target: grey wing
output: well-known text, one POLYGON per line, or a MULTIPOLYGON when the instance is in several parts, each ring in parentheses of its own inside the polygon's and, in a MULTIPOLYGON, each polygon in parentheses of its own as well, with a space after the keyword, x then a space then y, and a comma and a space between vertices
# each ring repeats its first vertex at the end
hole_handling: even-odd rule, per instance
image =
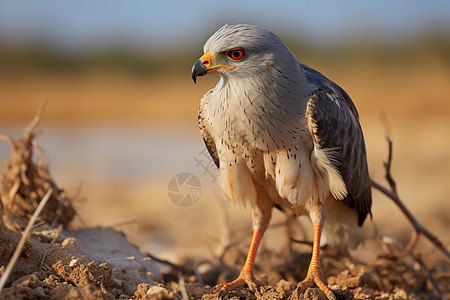
POLYGON ((219 158, 217 153, 215 141, 210 134, 208 130, 208 126, 209 126, 208 122, 207 117, 206 105, 212 93, 213 89, 211 89, 205 93, 202 98, 200 102, 198 114, 198 124, 204 141, 209 153, 213 159, 218 169, 220 167, 219 158))
POLYGON ((333 166, 338 170, 346 185, 348 194, 343 201, 348 206, 354 209, 358 212, 358 224, 362 225, 367 215, 371 213, 371 190, 367 162, 364 138, 355 107, 349 96, 339 87, 335 86, 324 87, 322 88, 314 91, 311 95, 307 105, 307 117, 309 128, 315 144, 321 149, 333 149, 333 151, 326 151, 324 152, 333 157, 328 157, 333 166))

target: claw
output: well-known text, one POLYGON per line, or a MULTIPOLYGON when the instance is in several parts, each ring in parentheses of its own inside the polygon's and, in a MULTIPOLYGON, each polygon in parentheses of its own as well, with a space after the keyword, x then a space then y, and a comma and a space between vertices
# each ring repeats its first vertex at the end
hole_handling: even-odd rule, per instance
POLYGON ((228 292, 237 288, 245 287, 246 285, 251 290, 249 291, 256 292, 258 289, 258 285, 259 281, 258 281, 251 275, 243 275, 241 274, 237 279, 231 282, 224 284, 219 284, 215 286, 211 289, 211 293, 215 293, 218 292, 218 299, 222 299, 222 296, 225 296, 228 292), (248 276, 249 278, 246 277, 248 276))
POLYGON ((298 284, 297 291, 297 299, 300 299, 300 295, 306 291, 308 287, 314 287, 315 285, 313 280, 306 278, 308 279, 306 279, 298 284))
POLYGON ((328 287, 325 283, 320 273, 312 273, 307 276, 303 281, 298 284, 297 291, 297 298, 300 299, 300 294, 304 293, 309 287, 316 287, 320 289, 325 295, 329 300, 336 300, 336 298, 334 294, 328 287))
MULTIPOLYGON (((228 283, 216 285, 211 291, 212 294, 218 291, 218 298, 222 300, 222 296, 225 296, 228 292, 238 288, 242 288, 246 286, 253 292, 256 292, 258 289, 258 285, 262 284, 254 278, 253 271, 254 260, 257 250, 258 246, 264 232, 266 226, 270 218, 261 221, 267 222, 263 229, 257 228, 254 231, 250 248, 247 257, 246 261, 237 279, 234 280, 228 283)), ((270 209, 268 214, 270 217, 270 209)))
POLYGON ((337 300, 337 299, 333 292, 331 290, 330 292, 327 296, 328 299, 337 300))
POLYGON ((258 285, 254 282, 252 283, 248 286, 249 288, 252 292, 256 292, 258 289, 258 285))
POLYGON ((210 291, 211 294, 215 293, 216 291, 217 293, 218 285, 215 285, 210 291))

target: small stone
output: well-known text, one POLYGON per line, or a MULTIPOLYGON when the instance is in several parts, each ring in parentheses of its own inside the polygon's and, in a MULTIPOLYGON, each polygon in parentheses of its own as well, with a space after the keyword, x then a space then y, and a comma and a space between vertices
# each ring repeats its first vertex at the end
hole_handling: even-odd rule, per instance
POLYGON ((171 299, 175 299, 174 296, 173 292, 169 292, 168 290, 163 287, 159 286, 152 286, 147 292, 142 299, 145 300, 156 300, 171 299))
POLYGON ((43 298, 47 297, 47 296, 42 286, 40 286, 35 288, 34 287, 33 291, 35 294, 36 295, 40 297, 44 297, 43 298))
POLYGON ((292 290, 294 289, 294 285, 290 282, 283 279, 282 279, 277 283, 276 288, 277 291, 288 290, 286 291, 292 290))
POLYGON ((325 295, 324 294, 320 289, 316 288, 308 288, 305 292, 303 296, 303 299, 316 300, 323 300, 325 299, 325 295))
POLYGON ((332 291, 341 290, 342 290, 342 287, 340 285, 336 284, 334 285, 333 285, 329 287, 332 291))
POLYGON ((76 241, 75 238, 71 237, 67 237, 69 238, 64 239, 62 243, 60 244, 64 247, 76 245, 76 241))
POLYGON ((214 269, 214 265, 212 263, 208 262, 203 262, 205 263, 201 263, 197 268, 198 272, 203 275, 203 274, 207 274, 205 273, 209 272, 214 269))
POLYGON ((386 300, 390 298, 389 294, 387 293, 382 293, 381 295, 375 298, 375 300, 386 300))
POLYGON ((75 268, 76 267, 80 265, 80 264, 79 260, 75 258, 76 259, 72 259, 69 264, 69 267, 75 268))
POLYGON ((154 286, 152 287, 148 290, 146 294, 148 295, 161 293, 165 294, 163 293, 168 293, 167 289, 163 288, 165 287, 154 286))

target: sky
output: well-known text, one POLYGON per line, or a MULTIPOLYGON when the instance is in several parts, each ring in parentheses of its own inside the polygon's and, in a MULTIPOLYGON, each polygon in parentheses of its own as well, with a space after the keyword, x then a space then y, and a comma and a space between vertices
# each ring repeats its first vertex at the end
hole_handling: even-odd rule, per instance
POLYGON ((355 0, 337 1, 333 0, 313 1, 269 1, 265 0, 237 1, 192 0, 188 1, 152 0, 73 0, 0 0, 0 39, 17 42, 39 41, 75 51, 113 44, 120 44, 132 47, 179 47, 183 45, 193 45, 204 42, 217 28, 226 23, 249 23, 256 24, 278 33, 283 32, 321 43, 335 42, 349 37, 368 34, 391 40, 413 37, 433 28, 450 29, 450 0, 427 1, 423 0, 383 0, 371 1, 355 0))

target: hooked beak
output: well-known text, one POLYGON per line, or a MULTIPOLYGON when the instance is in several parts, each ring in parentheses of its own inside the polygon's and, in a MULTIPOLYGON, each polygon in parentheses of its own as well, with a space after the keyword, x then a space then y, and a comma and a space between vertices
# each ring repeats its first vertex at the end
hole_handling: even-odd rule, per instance
POLYGON ((203 76, 207 74, 207 67, 200 61, 202 60, 197 60, 194 64, 191 71, 191 75, 194 82, 196 85, 196 80, 197 76, 203 76))
POLYGON ((191 73, 192 78, 195 84, 196 82, 196 78, 199 76, 203 76, 209 73, 216 73, 218 69, 232 69, 236 68, 234 66, 222 65, 217 65, 213 64, 212 59, 212 57, 209 51, 208 51, 195 62, 192 68, 191 73))

